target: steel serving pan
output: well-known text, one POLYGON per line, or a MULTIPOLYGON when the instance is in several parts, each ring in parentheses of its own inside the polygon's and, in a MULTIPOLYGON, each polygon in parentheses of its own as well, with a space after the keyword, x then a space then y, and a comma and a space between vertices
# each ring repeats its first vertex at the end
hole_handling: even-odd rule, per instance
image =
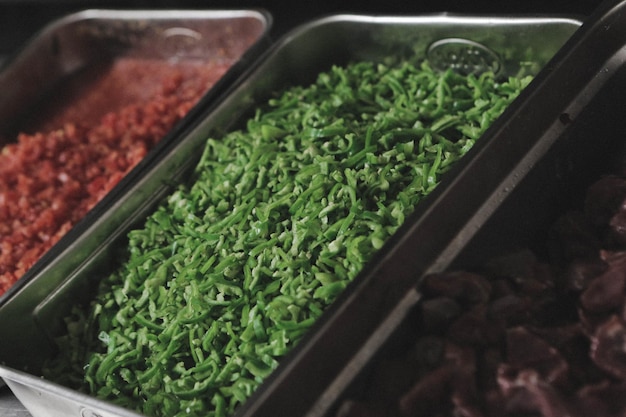
MULTIPOLYGON (((0 307, 0 333, 3 337, 0 353, 3 363, 0 373, 23 403, 36 415, 45 407, 52 417, 74 415, 130 416, 135 414, 38 378, 37 372, 42 360, 54 353, 50 339, 58 333, 61 320, 71 304, 79 301, 84 289, 89 288, 114 264, 115 247, 124 244, 125 234, 136 223, 142 220, 174 184, 185 179, 197 160, 198 150, 207 137, 217 135, 232 128, 272 93, 288 85, 312 82, 318 73, 334 64, 344 64, 352 60, 379 60, 390 54, 415 55, 440 54, 436 62, 463 70, 479 68, 494 69, 504 76, 523 71, 534 73, 549 72, 554 64, 552 57, 580 26, 580 21, 572 18, 548 17, 486 17, 439 15, 394 17, 349 15, 329 16, 298 27, 278 41, 203 120, 178 141, 170 142, 166 150, 131 183, 127 184, 119 196, 72 242, 12 299, 0 307)), ((315 402, 390 311, 413 284, 416 272, 425 269, 433 256, 454 237, 465 221, 481 203, 480 193, 465 206, 463 202, 451 212, 451 222, 437 210, 443 200, 464 201, 445 192, 451 185, 456 189, 455 175, 463 168, 473 167, 472 158, 480 157, 493 142, 491 132, 475 148, 441 184, 353 282, 304 340, 299 344, 236 415, 241 416, 303 415, 315 402), (429 234, 427 245, 420 237, 429 234), (440 214, 431 220, 433 211, 440 214)), ((515 112, 515 103, 489 131, 496 133, 515 112)), ((532 84, 519 98, 522 102, 536 92, 532 84)), ((487 165, 496 169, 499 163, 490 159, 487 165)))
MULTIPOLYGON (((493 142, 464 167, 454 183, 436 204, 444 211, 431 211, 422 219, 425 223, 415 229, 412 247, 417 248, 420 240, 431 241, 437 232, 431 225, 447 221, 458 216, 454 209, 455 205, 480 203, 455 236, 426 258, 422 266, 412 262, 413 285, 357 351, 304 416, 335 417, 344 399, 363 399, 375 364, 406 347, 407 329, 416 329, 412 314, 420 302, 420 281, 426 274, 444 271, 475 271, 491 260, 517 251, 530 249, 542 259, 547 256, 549 249, 546 244, 551 228, 560 216, 572 209, 581 209, 587 188, 603 176, 624 172, 626 164, 626 121, 623 115, 626 85, 626 1, 604 1, 558 53, 551 68, 537 77, 536 88, 493 133, 493 142)), ((421 246, 412 253, 421 257, 421 246)))
MULTIPOLYGON (((200 111, 210 105, 219 95, 269 44, 270 15, 262 10, 196 10, 192 11, 174 10, 87 10, 66 16, 52 23, 35 36, 22 50, 6 62, 0 77, 0 146, 15 140, 18 132, 28 131, 41 110, 49 108, 64 89, 74 88, 79 80, 87 79, 98 71, 106 70, 116 59, 124 57, 148 59, 157 62, 198 62, 229 67, 224 74, 160 143, 151 153, 158 153, 160 148, 195 119, 200 111)), ((54 247, 4 294, 0 296, 0 306, 8 299, 67 244, 73 233, 80 233, 80 226, 69 233, 68 239, 54 247)), ((151 159, 150 153, 141 164, 151 159)), ((93 117, 99 118, 98 109, 93 117)))

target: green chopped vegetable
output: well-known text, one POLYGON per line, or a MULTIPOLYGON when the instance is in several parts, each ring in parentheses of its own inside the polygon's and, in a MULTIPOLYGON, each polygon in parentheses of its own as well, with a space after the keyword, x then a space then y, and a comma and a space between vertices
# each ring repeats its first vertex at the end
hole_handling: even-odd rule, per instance
POLYGON ((43 376, 151 416, 228 416, 244 402, 373 256, 447 171, 473 144, 528 82, 530 78, 499 81, 490 73, 466 77, 450 72, 434 73, 425 61, 416 66, 406 61, 392 66, 360 61, 322 73, 311 86, 291 88, 275 96, 248 121, 245 129, 234 131, 221 138, 209 138, 192 180, 172 193, 145 222, 145 227, 129 232, 128 260, 102 282, 99 293, 86 311, 78 308, 68 320, 68 334, 58 341, 60 356, 46 365, 43 376))

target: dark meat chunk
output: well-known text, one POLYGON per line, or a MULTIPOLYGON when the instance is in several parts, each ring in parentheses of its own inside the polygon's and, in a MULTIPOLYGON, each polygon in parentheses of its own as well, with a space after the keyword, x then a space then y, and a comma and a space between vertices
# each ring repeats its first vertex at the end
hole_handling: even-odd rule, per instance
POLYGON ((606 322, 599 326, 591 339, 592 342, 590 351, 593 361, 602 369, 610 375, 620 379, 626 378, 626 328, 622 320, 616 316, 611 316, 606 322))
POLYGON ((601 240, 597 235, 595 226, 586 214, 580 211, 571 211, 559 218, 551 227, 548 242, 547 242, 553 261, 558 264, 566 264, 574 260, 581 259, 596 258, 601 246, 601 240))
POLYGON ((592 313, 606 313, 617 310, 624 303, 624 293, 626 286, 626 252, 619 254, 610 254, 606 255, 606 261, 610 267, 606 271, 591 282, 581 296, 581 305, 588 311, 592 313))
POLYGON ((458 303, 453 298, 443 296, 425 300, 420 306, 420 310, 422 314, 422 320, 427 329, 434 333, 447 329, 454 319, 460 314, 462 310, 458 303))
POLYGON ((475 307, 469 311, 461 315, 450 327, 447 336, 451 341, 464 345, 475 346, 484 346, 493 343, 499 339, 503 329, 498 323, 487 319, 487 312, 488 306, 484 304, 475 307))
POLYGON ((558 351, 544 340, 528 331, 525 327, 516 327, 508 330, 506 335, 507 351, 507 364, 509 368, 517 370, 532 369, 537 373, 537 377, 551 384, 561 385, 567 381, 567 375, 569 367, 567 363, 558 351))
MULTIPOLYGON (((385 417, 626 417, 626 177, 608 176, 593 184, 585 198, 583 211, 571 211, 562 216, 550 230, 545 258, 540 259, 528 249, 495 258, 473 272, 455 271, 425 276, 419 288, 423 296, 416 310, 420 319, 410 324, 419 336, 414 339, 415 347, 432 337, 442 349, 428 361, 416 360, 424 349, 408 348, 410 361, 395 364, 396 375, 403 373, 411 375, 397 390, 396 404, 391 396, 386 396, 387 408, 372 400, 372 410, 386 409, 385 417)), ((367 410, 369 399, 358 406, 367 410)), ((393 374, 387 373, 387 381, 393 380, 393 374)), ((349 414, 367 417, 371 414, 349 414)))
POLYGON ((573 291, 581 291, 587 288, 590 282, 598 276, 604 273, 608 268, 607 263, 599 257, 596 258, 586 259, 578 259, 574 260, 566 267, 563 275, 564 287, 566 290, 573 291))
POLYGON ((603 380, 596 384, 584 386, 577 394, 576 407, 580 416, 609 417, 623 417, 626 413, 626 382, 613 383, 608 380, 603 380))
POLYGON ((498 375, 498 380, 502 391, 506 399, 505 412, 514 415, 531 415, 534 417, 558 417, 575 416, 574 412, 569 408, 566 401, 554 387, 548 382, 542 379, 538 372, 532 369, 516 370, 503 364, 498 375))
POLYGON ((487 302, 490 296, 491 290, 491 285, 488 279, 481 275, 467 272, 454 272, 442 274, 434 274, 426 277, 422 285, 421 290, 424 294, 430 297, 439 296, 443 296, 454 299, 464 306, 469 305, 483 303, 487 302))
POLYGON ((478 410, 478 394, 475 382, 476 365, 475 360, 475 350, 467 348, 463 348, 453 344, 447 344, 445 352, 445 357, 442 365, 429 373, 419 381, 405 394, 399 400, 399 410, 401 416, 422 417, 437 415, 444 410, 450 410, 451 415, 462 415, 470 417, 478 417, 483 415, 478 410))
POLYGON ((626 179, 619 176, 610 175, 599 180, 589 187, 586 194, 585 205, 585 212, 592 223, 597 226, 603 226, 608 224, 610 220, 621 208, 626 197, 626 179))

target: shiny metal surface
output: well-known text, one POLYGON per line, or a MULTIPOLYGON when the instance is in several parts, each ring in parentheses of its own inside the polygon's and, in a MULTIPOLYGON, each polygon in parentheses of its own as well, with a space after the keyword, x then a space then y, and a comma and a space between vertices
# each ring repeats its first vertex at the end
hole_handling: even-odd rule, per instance
MULTIPOLYGON (((9 388, 5 386, 0 388, 0 416, 7 417, 31 417, 32 415, 26 409, 23 405, 14 395, 9 389, 9 388)), ((0 381, 0 385, 2 384, 0 381)))
MULTIPOLYGON (((230 69, 211 88, 174 130, 180 129, 194 117, 195 112, 208 105, 249 65, 249 61, 265 50, 271 23, 271 16, 263 11, 245 10, 86 10, 62 18, 45 27, 16 55, 4 61, 0 78, 0 146, 15 140, 18 132, 29 131, 28 122, 40 108, 50 101, 50 95, 79 78, 106 67, 118 57, 146 58, 169 62, 189 61, 225 63, 231 64, 230 69)), ((0 295, 0 306, 13 296, 21 286, 26 284, 48 260, 55 257, 55 251, 66 244, 69 237, 53 248, 4 294, 0 295)), ((172 131, 162 139, 157 148, 175 136, 176 132, 172 131)))
MULTIPOLYGON (((51 339, 61 330, 60 324, 70 305, 83 299, 85 291, 114 265, 115 250, 124 244, 125 232, 149 213, 156 202, 171 190, 171 185, 183 181, 195 164, 199 150, 207 138, 232 128, 259 103, 265 101, 273 92, 291 84, 311 82, 319 72, 335 64, 344 64, 351 60, 379 60, 389 55, 424 56, 431 43, 446 38, 465 39, 477 42, 499 55, 500 74, 538 73, 581 24, 578 20, 566 18, 467 17, 443 14, 417 17, 396 17, 341 15, 324 18, 299 27, 282 38, 221 102, 156 160, 121 190, 117 198, 86 226, 84 232, 64 248, 62 252, 0 309, 0 332, 9 343, 0 345, 0 356, 7 364, 0 367, 0 373, 25 403, 29 403, 35 417, 44 417, 38 413, 42 396, 55 405, 55 411, 45 416, 65 417, 68 409, 78 414, 85 407, 101 416, 135 414, 112 408, 107 404, 39 379, 36 370, 43 360, 54 352, 51 339)), ((341 325, 343 308, 338 308, 324 316, 317 333, 296 349, 237 415, 242 416, 275 415, 302 415, 374 329, 390 308, 401 298, 404 287, 393 288, 389 279, 381 280, 369 269, 356 279, 357 291, 347 297, 346 309, 362 318, 357 326, 351 326, 348 338, 342 340, 341 350, 334 350, 335 331, 341 325), (373 304, 360 302, 361 290, 375 299, 373 304), (318 368, 320 357, 324 359, 324 370, 318 368)), ((414 271, 404 271, 397 278, 402 285, 413 279, 414 271)))
POLYGON ((41 379, 32 380, 23 372, 3 368, 2 372, 6 382, 15 396, 32 416, 63 416, 70 417, 74 416, 85 417, 140 417, 137 414, 119 407, 104 403, 95 399, 60 386, 53 386, 41 379))
POLYGON ((34 105, 60 82, 86 68, 106 65, 109 59, 123 55, 127 55, 172 61, 176 60, 207 59, 238 60, 268 29, 269 17, 258 11, 234 11, 136 10, 88 10, 67 16, 52 23, 46 27, 14 57, 2 63, 4 67, 0 74, 0 87, 3 93, 0 99, 0 138, 20 127, 21 120, 31 112, 34 105))

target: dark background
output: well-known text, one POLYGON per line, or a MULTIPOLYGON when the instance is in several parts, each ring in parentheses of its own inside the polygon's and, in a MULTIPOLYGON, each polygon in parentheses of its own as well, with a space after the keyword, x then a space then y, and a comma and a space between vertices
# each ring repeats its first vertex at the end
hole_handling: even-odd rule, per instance
POLYGON ((294 26, 320 16, 336 13, 393 14, 398 15, 448 12, 453 13, 498 14, 554 14, 581 17, 589 16, 601 2, 600 0, 428 0, 327 0, 315 1, 297 0, 291 1, 275 0, 126 0, 0 0, 0 59, 13 53, 49 21, 69 13, 90 8, 142 9, 169 8, 179 9, 248 8, 262 8, 268 10, 274 18, 272 36, 277 37, 294 26))

